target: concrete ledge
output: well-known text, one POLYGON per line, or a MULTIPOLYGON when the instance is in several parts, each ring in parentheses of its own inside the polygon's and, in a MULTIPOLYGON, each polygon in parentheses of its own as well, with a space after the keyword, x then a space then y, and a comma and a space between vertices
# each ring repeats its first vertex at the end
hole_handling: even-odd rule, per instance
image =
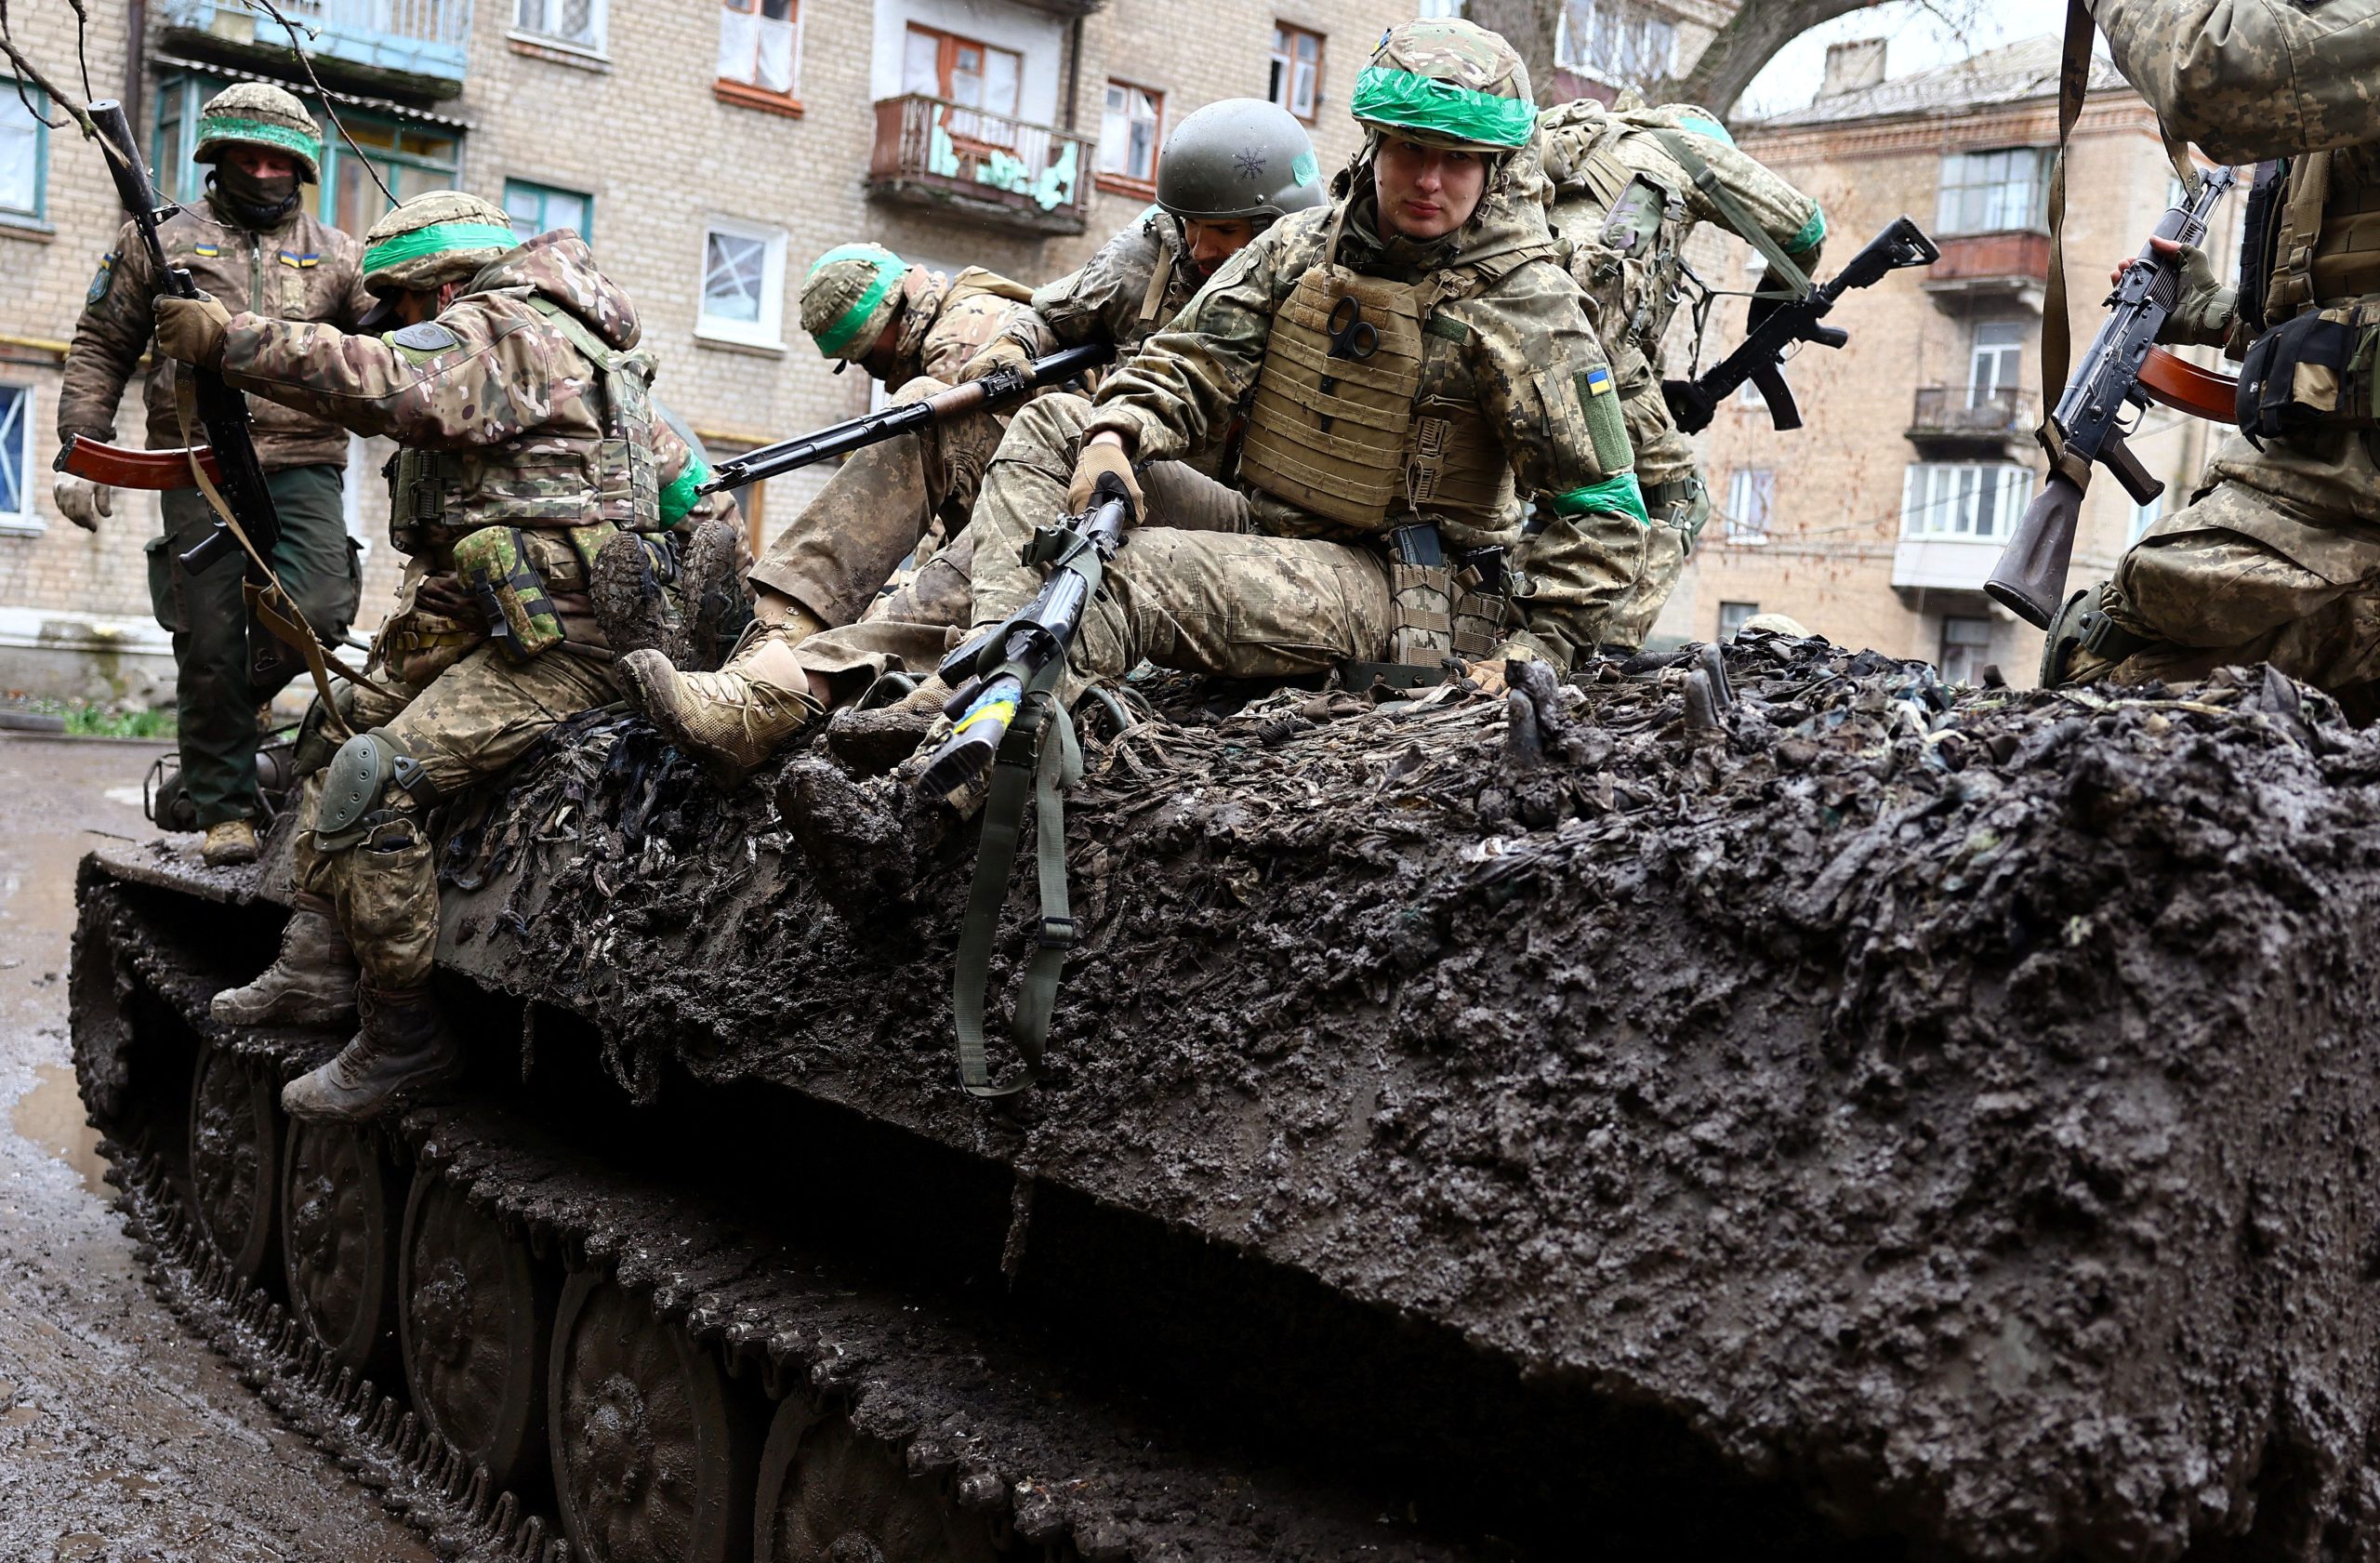
POLYGON ((45 697, 156 705, 170 703, 176 683, 170 635, 152 620, 0 605, 0 689, 45 697))

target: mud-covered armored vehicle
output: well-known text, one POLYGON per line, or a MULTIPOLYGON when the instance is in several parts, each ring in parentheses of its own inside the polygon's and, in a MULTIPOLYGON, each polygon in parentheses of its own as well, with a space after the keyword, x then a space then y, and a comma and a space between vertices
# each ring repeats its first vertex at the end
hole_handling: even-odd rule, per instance
MULTIPOLYGON (((342 1039, 218 1027, 206 1000, 265 965, 284 913, 275 868, 212 873, 165 846, 109 846, 86 861, 73 978, 75 1061, 160 1286, 277 1407, 455 1556, 598 1559, 1893 1557, 2127 1559, 2371 1556, 2374 1550, 2380 1200, 2374 1192, 2380 739, 2261 670, 2177 691, 1945 691, 1922 666, 1755 634, 1726 652, 1606 661, 1507 700, 1274 695, 1226 716, 1191 705, 1093 743, 1067 816, 1078 927, 1044 1079, 1009 1103, 972 1101, 953 1079, 948 984, 973 834, 918 810, 828 735, 749 789, 725 797, 624 717, 585 719, 495 792, 447 806, 441 981, 475 1049, 466 1088, 362 1134, 286 1124, 275 1092, 342 1039)), ((1034 945, 1028 874, 999 940, 1006 975, 1034 945)))

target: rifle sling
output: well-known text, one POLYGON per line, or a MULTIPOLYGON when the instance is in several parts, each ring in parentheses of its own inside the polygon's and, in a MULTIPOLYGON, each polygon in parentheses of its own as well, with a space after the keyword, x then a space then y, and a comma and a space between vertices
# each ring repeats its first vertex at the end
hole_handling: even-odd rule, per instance
POLYGON ((985 810, 980 847, 954 970, 954 1009, 961 1084, 972 1097, 995 1100, 1015 1094, 1038 1080, 1064 960, 1076 941, 1066 879, 1063 790, 1081 776, 1084 762, 1069 714, 1046 688, 1027 692, 998 751, 985 810), (1010 1035, 1025 1061, 1022 1069, 1003 1082, 992 1081, 985 1048, 985 1025, 990 958, 1016 856, 1028 797, 1035 805, 1038 921, 1035 949, 1026 963, 1010 1035))
POLYGON ((197 486, 215 513, 264 578, 263 587, 248 581, 245 593, 259 622, 303 658, 323 707, 325 722, 341 739, 354 735, 335 703, 328 673, 335 669, 345 680, 386 699, 399 698, 340 659, 326 653, 279 581, 269 562, 258 551, 199 458, 193 435, 195 382, 188 374, 176 378, 176 414, 184 454, 197 486))
POLYGON ((1807 297, 1815 285, 1806 272, 1786 254, 1781 245, 1737 202, 1704 159, 1676 131, 1657 127, 1652 132, 1673 157, 1687 169, 1697 188, 1716 206, 1730 227, 1763 256, 1773 277, 1781 278, 1794 298, 1807 297))

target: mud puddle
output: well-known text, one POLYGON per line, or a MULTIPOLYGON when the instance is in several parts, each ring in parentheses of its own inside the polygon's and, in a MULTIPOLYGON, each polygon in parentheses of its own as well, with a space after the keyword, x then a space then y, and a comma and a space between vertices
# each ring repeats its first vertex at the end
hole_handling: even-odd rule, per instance
POLYGON ((98 1149, 99 1133, 89 1126, 73 1075, 68 1067, 54 1064, 35 1065, 36 1084, 18 1099, 11 1111, 11 1124, 18 1135, 74 1169, 90 1193, 104 1199, 108 1196, 105 1175, 108 1164, 98 1149))

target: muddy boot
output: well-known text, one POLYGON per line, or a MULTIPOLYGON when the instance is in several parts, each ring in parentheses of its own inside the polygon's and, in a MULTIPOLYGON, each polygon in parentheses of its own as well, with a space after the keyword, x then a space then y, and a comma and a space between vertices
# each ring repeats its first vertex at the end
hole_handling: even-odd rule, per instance
POLYGON ((931 676, 888 703, 873 704, 865 696, 858 707, 836 712, 826 725, 823 740, 832 754, 864 775, 888 774, 916 751, 935 724, 953 691, 940 678, 931 676))
POLYGON ((753 617, 751 592, 747 578, 747 560, 741 533, 732 523, 711 520, 698 526, 683 555, 679 576, 679 593, 686 627, 686 661, 680 665, 691 670, 707 671, 719 668, 753 617))
POLYGON ((284 930, 275 961, 248 985, 217 993, 210 1004, 212 1017, 227 1026, 252 1027, 271 1025, 322 1027, 349 1023, 355 1017, 359 967, 349 942, 323 904, 303 896, 284 930))
POLYGON ((460 1042, 427 987, 385 994, 365 987, 358 988, 362 1024, 357 1035, 330 1062, 284 1086, 281 1105, 293 1118, 311 1122, 366 1123, 395 1106, 457 1080, 465 1067, 460 1042))
POLYGON ((2072 593, 2052 621, 2046 632, 2039 682, 2043 688, 2091 683, 2108 679, 2125 659, 2162 642, 2125 628, 2117 618, 2123 611, 2122 600, 2111 582, 2072 593))
POLYGON ((654 651, 674 665, 685 666, 690 654, 686 624, 673 605, 658 566, 675 571, 663 544, 635 533, 622 532, 604 542, 590 571, 588 589, 595 616, 609 648, 619 656, 644 650, 654 651))
POLYGON ((244 818, 218 822, 206 827, 202 851, 204 862, 210 868, 253 864, 258 856, 258 840, 252 821, 244 818))
POLYGON ((720 672, 682 673, 654 651, 641 651, 621 658, 618 666, 628 702, 675 745, 702 763, 721 790, 731 790, 823 713, 822 706, 807 693, 808 676, 780 637, 771 632, 755 637, 720 672))

